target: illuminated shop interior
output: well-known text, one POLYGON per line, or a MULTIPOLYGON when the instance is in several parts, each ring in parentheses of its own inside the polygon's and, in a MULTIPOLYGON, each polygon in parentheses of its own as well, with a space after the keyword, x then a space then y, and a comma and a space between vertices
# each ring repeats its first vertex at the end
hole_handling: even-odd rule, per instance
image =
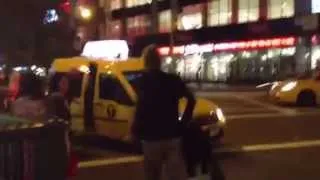
MULTIPOLYGON (((196 44, 181 46, 177 46, 172 49, 173 56, 169 57, 170 51, 170 47, 162 47, 158 49, 159 53, 163 56, 163 68, 166 72, 175 73, 181 76, 184 80, 189 81, 227 82, 230 81, 250 81, 254 82, 261 81, 268 81, 277 79, 281 79, 294 76, 299 64, 296 60, 297 46, 299 38, 291 37, 283 37, 281 38, 275 38, 255 40, 236 42, 231 42, 212 44, 196 45, 196 44)), ((311 62, 311 68, 316 68, 317 60, 320 59, 320 45, 313 47, 311 62)), ((308 53, 304 55, 307 57, 308 53)))

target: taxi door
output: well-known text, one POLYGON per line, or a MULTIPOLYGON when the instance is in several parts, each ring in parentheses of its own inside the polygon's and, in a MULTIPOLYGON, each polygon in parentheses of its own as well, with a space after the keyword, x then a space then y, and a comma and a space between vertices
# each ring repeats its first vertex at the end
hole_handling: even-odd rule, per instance
POLYGON ((314 86, 314 88, 316 93, 317 99, 317 104, 320 104, 320 72, 318 73, 317 73, 314 79, 315 88, 314 86))
POLYGON ((129 120, 133 119, 134 111, 134 105, 132 100, 128 94, 128 92, 124 85, 119 78, 115 74, 108 72, 103 72, 98 74, 97 79, 97 83, 94 100, 94 115, 96 132, 101 135, 106 136, 113 139, 124 140, 128 136, 129 130, 129 120))
POLYGON ((72 118, 71 129, 74 131, 82 132, 85 130, 84 125, 84 100, 84 90, 86 85, 86 81, 87 75, 81 72, 77 78, 73 78, 70 83, 71 88, 74 89, 74 97, 70 104, 70 113, 72 118))

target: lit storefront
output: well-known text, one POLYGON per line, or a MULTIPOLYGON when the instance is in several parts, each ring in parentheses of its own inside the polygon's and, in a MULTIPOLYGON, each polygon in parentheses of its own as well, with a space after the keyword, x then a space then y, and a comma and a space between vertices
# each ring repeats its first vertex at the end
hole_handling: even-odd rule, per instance
POLYGON ((312 46, 311 61, 311 69, 313 69, 320 68, 320 36, 318 35, 314 35, 312 38, 312 42, 313 48, 312 46))
POLYGON ((177 46, 173 48, 174 58, 169 57, 170 51, 170 47, 160 47, 158 50, 164 59, 163 64, 163 69, 168 72, 179 74, 185 81, 193 81, 197 80, 215 82, 240 81, 251 81, 255 82, 260 81, 267 81, 279 78, 283 78, 294 75, 296 68, 295 56, 298 42, 298 38, 294 37, 283 37, 281 38, 276 38, 245 41, 223 43, 211 44, 205 44, 201 45, 193 44, 182 46, 177 46))
POLYGON ((297 1, 291 0, 282 0, 278 1, 272 0, 267 1, 270 8, 258 13, 257 10, 261 1, 250 1, 244 0, 239 3, 239 8, 236 10, 230 0, 218 0, 208 4, 208 6, 218 5, 226 8, 214 12, 210 11, 202 13, 204 5, 200 4, 192 8, 185 6, 179 14, 178 25, 178 30, 171 33, 151 34, 142 36, 135 38, 135 42, 133 48, 134 55, 139 56, 144 48, 150 44, 157 44, 159 47, 159 52, 163 57, 163 69, 168 72, 179 74, 185 81, 230 82, 263 82, 286 78, 310 72, 320 65, 320 36, 314 36, 320 32, 320 18, 318 13, 310 16, 294 16, 294 8, 297 1), (262 21, 258 20, 263 16, 268 20, 262 21), (171 52, 170 43, 175 44, 171 52), (206 13, 211 15, 207 17, 203 16, 206 13), (235 12, 237 16, 233 15, 235 12), (206 26, 203 25, 207 22, 206 26))

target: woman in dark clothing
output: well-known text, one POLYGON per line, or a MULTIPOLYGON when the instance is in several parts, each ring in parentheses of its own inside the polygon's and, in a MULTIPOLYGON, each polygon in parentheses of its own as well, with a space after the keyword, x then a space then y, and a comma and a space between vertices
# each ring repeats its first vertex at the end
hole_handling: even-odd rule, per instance
MULTIPOLYGON (((62 119, 68 122, 69 123, 69 127, 71 127, 71 120, 70 105, 73 99, 73 92, 70 84, 72 80, 71 76, 68 74, 61 77, 53 76, 50 83, 50 90, 53 92, 49 94, 48 99, 48 113, 51 118, 57 118, 62 119)), ((67 174, 68 178, 75 176, 75 173, 77 165, 78 160, 75 154, 72 150, 72 134, 70 129, 69 131, 66 135, 66 139, 69 157, 69 167, 67 174)))
POLYGON ((213 153, 213 145, 209 136, 202 131, 200 126, 195 122, 191 122, 185 129, 182 144, 183 142, 183 150, 187 168, 188 174, 190 178, 196 177, 199 175, 196 169, 200 169, 202 175, 209 175, 211 180, 224 180, 225 178, 222 169, 221 169, 217 159, 213 153))
POLYGON ((58 82, 54 82, 52 83, 57 83, 57 90, 56 88, 52 88, 54 92, 51 93, 48 97, 48 102, 49 106, 48 111, 49 116, 53 117, 54 118, 59 118, 68 121, 69 123, 71 119, 70 110, 70 106, 69 108, 72 99, 70 96, 69 83, 69 79, 67 76, 63 76, 58 82))

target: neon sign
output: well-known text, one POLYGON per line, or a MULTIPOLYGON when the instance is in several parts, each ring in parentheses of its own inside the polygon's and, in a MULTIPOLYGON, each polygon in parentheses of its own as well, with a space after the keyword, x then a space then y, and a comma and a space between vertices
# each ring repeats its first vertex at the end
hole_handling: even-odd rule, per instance
MULTIPOLYGON (((185 54, 183 55, 191 54, 208 52, 217 51, 222 51, 243 50, 253 50, 257 49, 278 48, 282 48, 294 46, 296 43, 296 38, 294 37, 286 37, 284 38, 276 38, 266 39, 256 40, 246 41, 234 42, 222 43, 212 44, 212 43, 200 45, 195 44, 191 44, 182 46, 174 46, 173 49, 173 54, 185 54)), ((158 51, 161 56, 168 55, 170 54, 170 47, 166 46, 158 48, 158 51)))
MULTIPOLYGON (((212 52, 214 48, 214 45, 212 44, 205 44, 201 45, 195 44, 188 44, 190 45, 178 46, 173 47, 173 54, 182 54, 186 55, 200 53, 208 52, 212 52)), ((170 53, 170 47, 162 47, 158 48, 159 55, 169 55, 170 53)))
POLYGON ((261 40, 256 40, 239 42, 223 43, 221 43, 215 44, 214 49, 215 51, 230 50, 244 50, 257 49, 276 48, 280 48, 294 46, 296 43, 296 38, 292 37, 287 37, 289 38, 277 38, 261 40))

